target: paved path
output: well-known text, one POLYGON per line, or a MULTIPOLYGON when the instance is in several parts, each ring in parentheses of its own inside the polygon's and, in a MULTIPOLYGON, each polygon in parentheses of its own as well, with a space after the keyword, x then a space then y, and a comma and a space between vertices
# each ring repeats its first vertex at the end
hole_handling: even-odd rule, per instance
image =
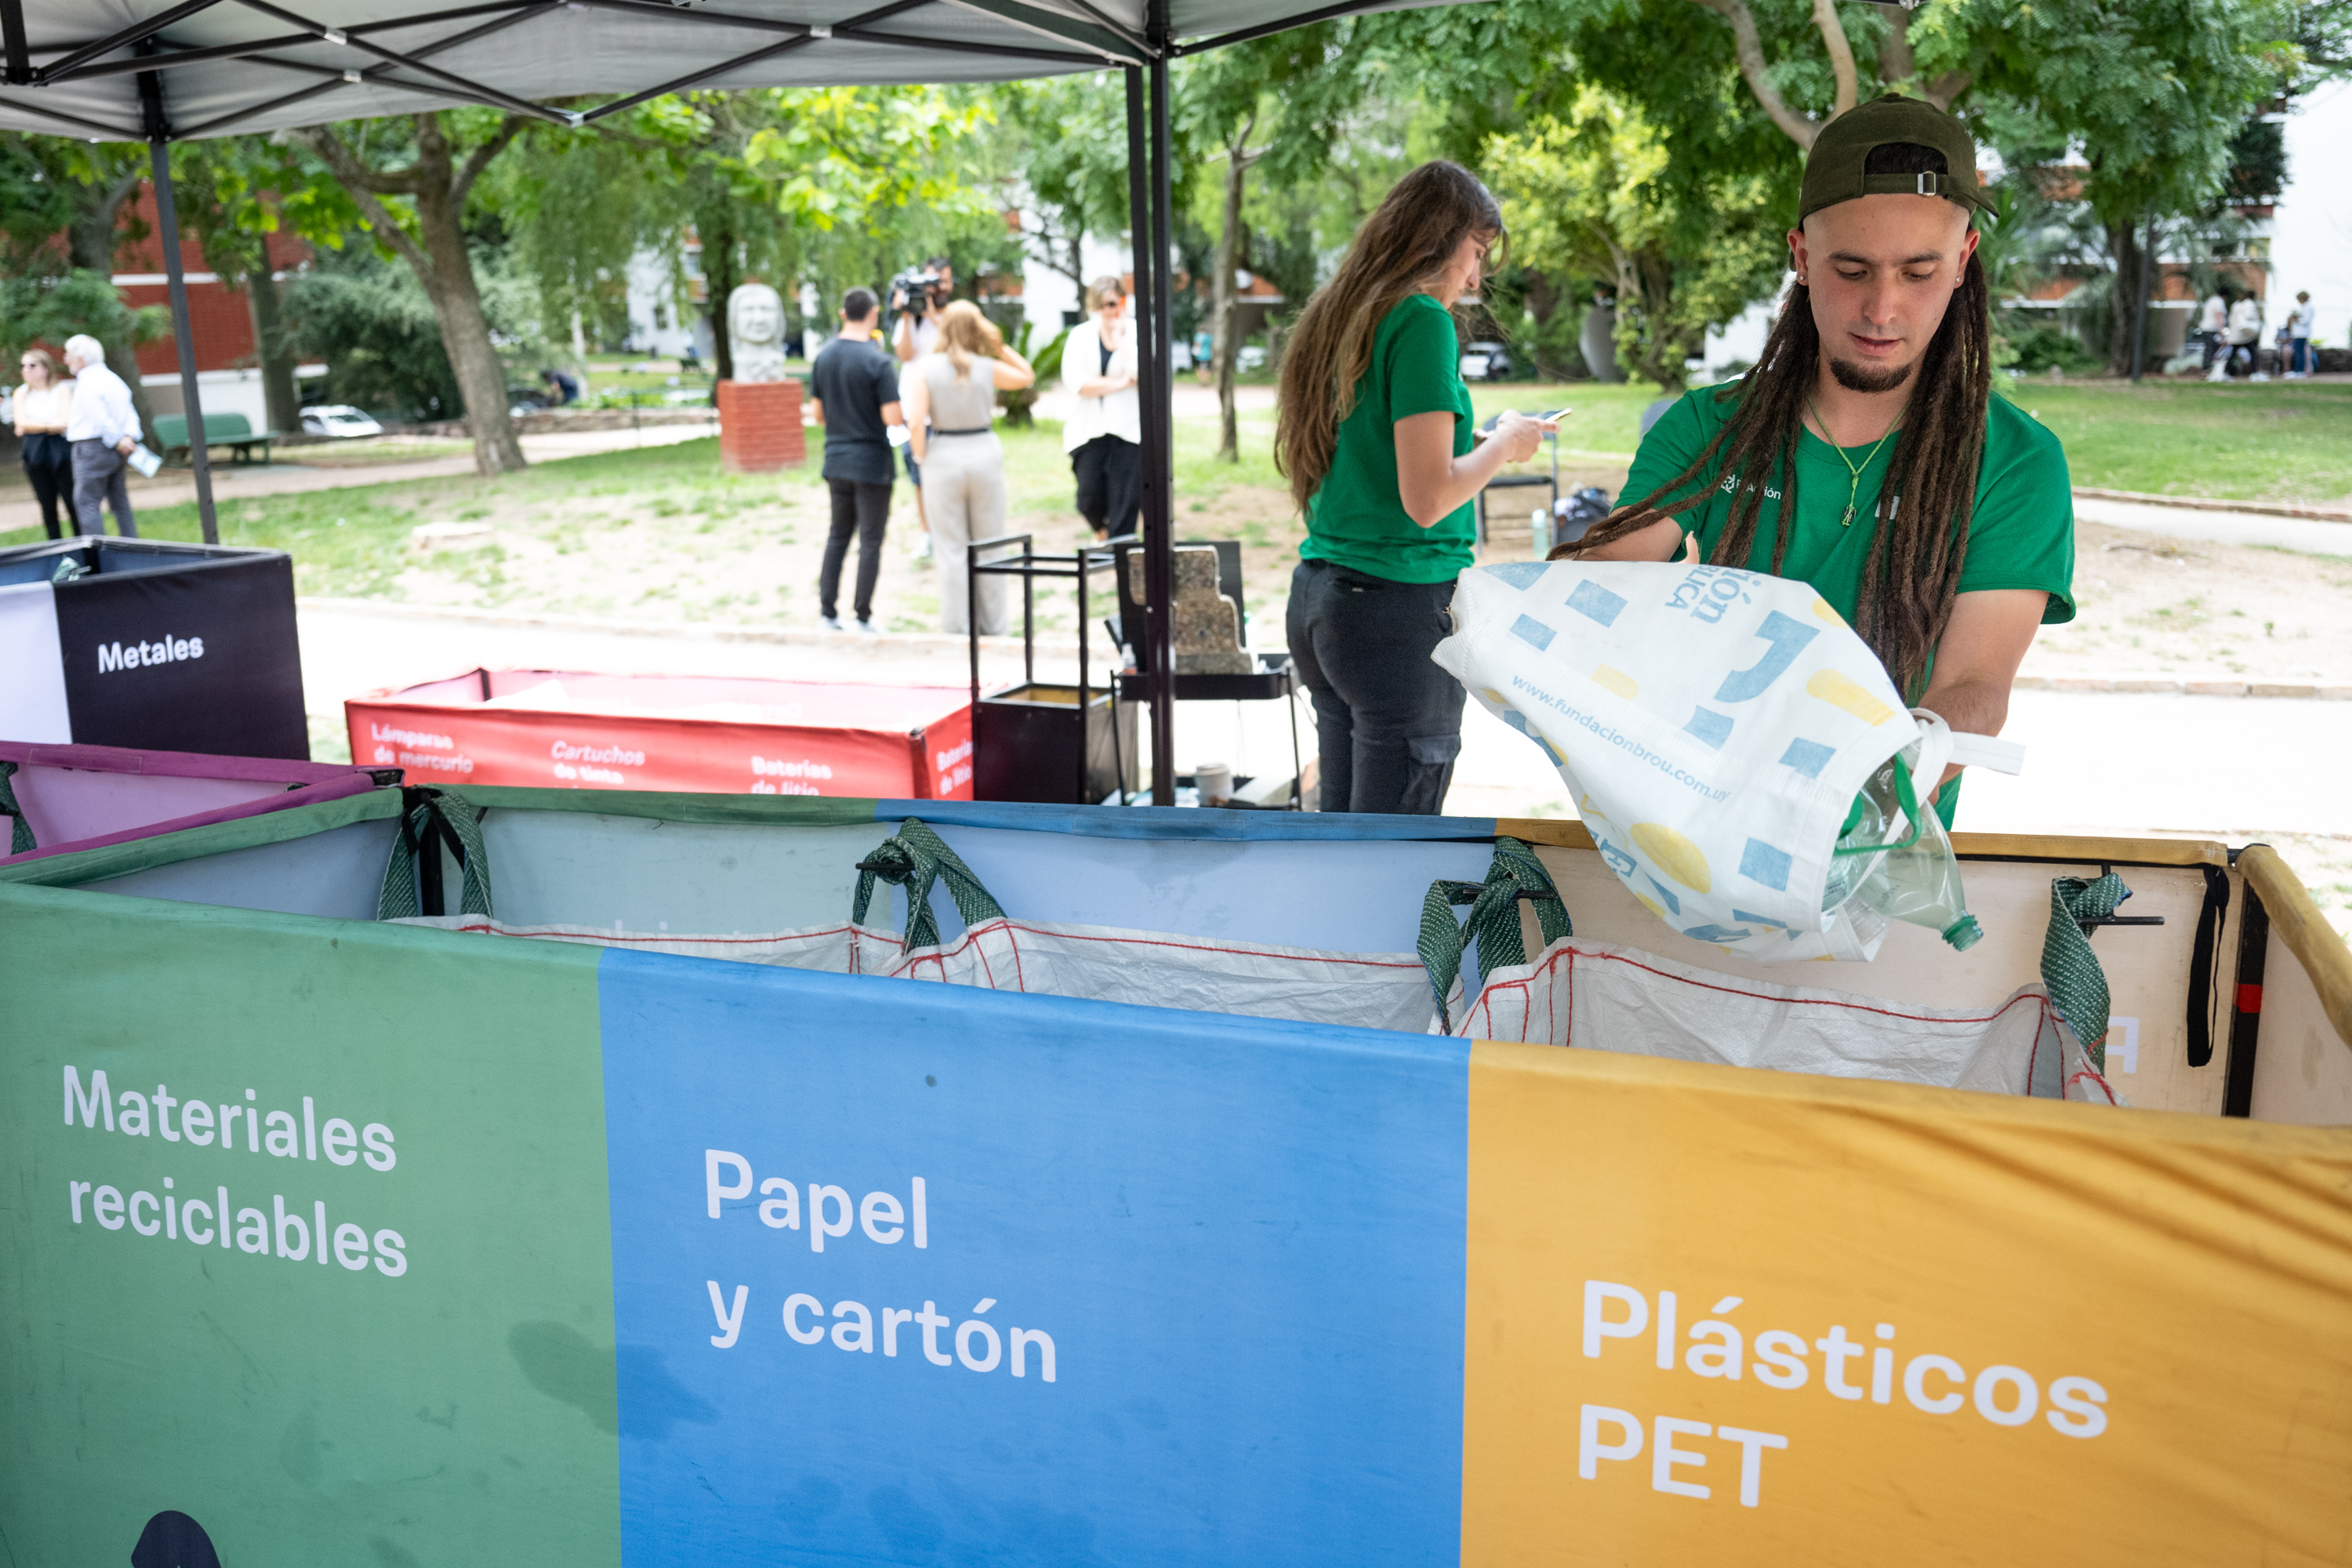
MULTIPOLYGON (((411 480, 472 475, 476 468, 469 452, 412 461, 341 466, 306 465, 295 459, 261 464, 218 463, 212 471, 216 506, 261 496, 371 486, 411 480)), ((535 463, 594 453, 702 438, 715 433, 715 424, 695 424, 523 436, 521 441, 526 457, 535 463)), ((192 475, 175 468, 149 481, 133 479, 131 500, 134 510, 193 503, 196 497, 192 475)), ((12 487, 6 493, 26 499, 0 501, 0 531, 40 526, 39 510, 26 488, 12 487)))
POLYGON ((2280 517, 2259 513, 2210 510, 2078 496, 2074 502, 2076 516, 2084 521, 2173 538, 2250 545, 2265 545, 2310 553, 2340 555, 2352 554, 2352 523, 2280 517))

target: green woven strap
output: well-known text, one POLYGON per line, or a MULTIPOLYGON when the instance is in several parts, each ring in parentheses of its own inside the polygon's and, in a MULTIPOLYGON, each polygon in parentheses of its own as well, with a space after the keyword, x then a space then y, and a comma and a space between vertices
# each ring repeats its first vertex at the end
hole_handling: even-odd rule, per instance
POLYGON ((1460 974, 1463 954, 1475 940, 1482 973, 1528 963, 1517 907, 1523 890, 1533 903, 1545 944, 1573 935, 1570 920, 1547 870, 1528 847, 1513 837, 1497 837, 1488 874, 1483 884, 1440 879, 1432 883, 1424 900, 1417 945, 1444 1029, 1453 1031, 1446 1000, 1460 974), (1452 909, 1470 905, 1469 917, 1457 924, 1452 909))
POLYGON ((9 780, 17 771, 17 763, 11 762, 0 762, 0 815, 8 817, 11 823, 11 841, 8 852, 11 856, 23 854, 38 847, 37 837, 17 802, 9 780))
POLYGON ((2133 892, 2112 870, 2095 879, 2063 877, 2053 880, 2051 915, 2041 962, 2042 979, 2056 1008, 2084 1047, 2095 1068, 2104 1073, 2104 1041, 2109 1026, 2110 993, 2103 970, 2079 921, 2106 918, 2133 892))
POLYGON ((413 918, 425 914, 418 863, 420 855, 439 855, 445 841, 455 845, 462 870, 459 913, 488 916, 493 912, 490 879, 479 823, 484 810, 452 794, 420 788, 405 792, 414 803, 402 817, 399 833, 386 868, 379 897, 377 920, 413 918))
POLYGON ((859 876, 852 910, 853 922, 864 924, 877 880, 907 889, 908 920, 901 952, 939 945, 940 938, 929 899, 935 884, 944 875, 952 900, 967 928, 1003 916, 1005 911, 955 852, 919 819, 906 818, 898 832, 858 864, 859 876))

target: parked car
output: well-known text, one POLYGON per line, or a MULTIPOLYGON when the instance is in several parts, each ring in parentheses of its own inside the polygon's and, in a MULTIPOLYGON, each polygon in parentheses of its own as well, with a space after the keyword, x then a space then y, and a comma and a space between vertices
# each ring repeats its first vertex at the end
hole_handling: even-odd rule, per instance
POLYGON ((1235 358, 1236 370, 1244 373, 1251 373, 1263 370, 1267 363, 1267 353, 1265 345, 1255 343, 1244 343, 1238 349, 1235 358))
POLYGON ((299 422, 303 431, 310 434, 339 438, 371 437, 383 434, 383 426, 357 407, 345 405, 303 406, 299 411, 299 422))
POLYGON ((1459 370, 1465 381, 1483 381, 1501 379, 1510 374, 1512 361, 1508 345, 1496 342, 1475 342, 1466 346, 1460 356, 1459 370))

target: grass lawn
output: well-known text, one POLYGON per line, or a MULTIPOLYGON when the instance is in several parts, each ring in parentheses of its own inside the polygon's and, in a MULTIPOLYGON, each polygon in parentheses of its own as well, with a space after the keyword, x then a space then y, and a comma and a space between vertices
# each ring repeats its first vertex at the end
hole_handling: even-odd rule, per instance
MULTIPOLYGON (((2129 384, 2087 379, 2059 384, 2031 378, 2004 384, 2003 394, 2061 437, 2077 486, 2237 500, 2340 503, 2352 500, 2352 383, 2210 385, 2193 380, 2129 384)), ((1636 447, 1639 412, 1660 395, 1651 386, 1564 384, 1474 387, 1473 403, 1481 419, 1505 407, 1537 413, 1567 405, 1574 410, 1563 424, 1564 448, 1631 454, 1636 447)))

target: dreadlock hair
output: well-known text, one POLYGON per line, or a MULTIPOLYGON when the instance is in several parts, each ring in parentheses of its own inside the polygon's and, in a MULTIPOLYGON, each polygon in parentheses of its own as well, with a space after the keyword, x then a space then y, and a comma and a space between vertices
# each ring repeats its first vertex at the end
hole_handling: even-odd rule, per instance
POLYGON ((1503 234, 1503 218, 1496 199, 1479 180, 1456 163, 1433 159, 1403 175, 1359 229, 1335 276, 1311 297, 1287 337, 1281 363, 1274 452, 1276 469, 1287 478, 1296 505, 1304 511, 1333 466, 1339 426, 1352 412, 1378 328, 1391 308, 1424 288, 1470 235, 1496 238, 1503 234))
MULTIPOLYGON (((1949 616, 1966 554, 1984 443, 1991 374, 1989 290, 1980 265, 1971 254, 1960 286, 1916 369, 1903 425, 1874 511, 1874 535, 1860 586, 1853 627, 1884 663, 1898 690, 1916 701, 1949 616)), ((1556 547, 1549 558, 1570 558, 1707 503, 1718 491, 1713 474, 1731 474, 1729 520, 1708 560, 1735 567, 1751 564, 1766 489, 1776 482, 1782 494, 1769 557, 1771 573, 1781 573, 1797 502, 1794 456, 1820 366, 1821 342, 1806 285, 1793 282, 1757 365, 1716 398, 1738 402, 1737 410, 1690 467, 1641 500, 1622 507, 1576 542, 1556 547), (1669 502, 1659 499, 1695 485, 1690 493, 1669 502)), ((1868 153, 1867 173, 1948 172, 1943 153, 1914 143, 1888 143, 1868 153)))

